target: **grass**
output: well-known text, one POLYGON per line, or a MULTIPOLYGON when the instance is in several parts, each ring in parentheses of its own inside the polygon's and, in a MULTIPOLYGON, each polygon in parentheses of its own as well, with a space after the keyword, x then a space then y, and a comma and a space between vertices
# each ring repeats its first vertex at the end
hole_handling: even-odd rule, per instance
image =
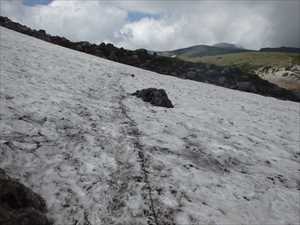
POLYGON ((288 66, 292 64, 300 64, 300 54, 295 53, 265 52, 246 52, 242 53, 235 53, 222 55, 212 56, 196 57, 192 58, 184 57, 178 57, 187 61, 208 63, 211 64, 226 66, 236 66, 240 68, 245 71, 248 71, 257 67, 264 66, 276 65, 281 66, 288 66))

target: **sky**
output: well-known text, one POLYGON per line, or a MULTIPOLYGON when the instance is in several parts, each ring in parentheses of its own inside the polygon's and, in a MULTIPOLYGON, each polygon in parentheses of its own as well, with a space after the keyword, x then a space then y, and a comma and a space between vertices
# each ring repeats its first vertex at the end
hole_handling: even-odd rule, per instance
POLYGON ((168 0, 161 1, 157 0, 68 0, 0 0, 0 14, 21 23, 36 29, 44 29, 50 34, 63 36, 73 41, 87 41, 98 44, 102 42, 111 43, 117 46, 132 49, 144 48, 159 51, 176 49, 194 45, 205 44, 209 45, 221 42, 233 43, 251 49, 258 49, 264 47, 276 47, 283 46, 300 47, 300 0, 254 0, 250 1, 236 0, 231 1, 223 0, 216 0, 206 1, 196 0, 192 1, 168 0))

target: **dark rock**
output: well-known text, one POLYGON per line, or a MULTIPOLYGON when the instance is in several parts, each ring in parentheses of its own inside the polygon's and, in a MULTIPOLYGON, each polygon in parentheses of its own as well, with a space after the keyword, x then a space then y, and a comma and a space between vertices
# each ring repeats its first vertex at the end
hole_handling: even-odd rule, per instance
POLYGON ((108 57, 110 60, 117 61, 118 59, 117 55, 115 51, 111 51, 108 57))
POLYGON ((155 106, 157 106, 169 108, 174 108, 174 107, 172 103, 169 99, 164 89, 148 88, 149 89, 145 89, 139 90, 132 94, 133 95, 139 97, 137 98, 142 98, 143 101, 148 102, 155 106))
POLYGON ((248 201, 250 201, 250 200, 247 196, 243 196, 244 199, 248 201))
POLYGON ((277 52, 292 53, 300 53, 300 48, 290 47, 278 47, 276 48, 262 48, 258 51, 263 52, 277 52))
POLYGON ((43 38, 47 37, 45 36, 47 35, 45 30, 40 30, 37 32, 37 36, 42 39, 43 38))
POLYGON ((249 81, 240 81, 242 82, 237 82, 237 86, 239 90, 241 90, 250 91, 254 89, 253 84, 249 81))
POLYGON ((31 208, 22 209, 17 211, 10 211, 6 209, 0 207, 0 224, 3 225, 50 225, 54 223, 50 222, 46 215, 35 209, 31 208), (1 220, 2 212, 4 216, 2 222, 1 220))
POLYGON ((5 225, 48 225, 52 224, 48 219, 45 214, 47 210, 46 208, 46 204, 43 198, 16 180, 13 179, 6 175, 4 170, 0 169, 0 224, 5 225))
POLYGON ((29 206, 41 211, 45 211, 46 209, 46 205, 44 200, 38 195, 22 184, 14 180, 10 179, 0 179, 0 195, 1 205, 12 209, 20 209, 25 208, 29 206))
POLYGON ((42 29, 41 28, 38 32, 43 35, 46 35, 46 31, 42 29))
POLYGON ((9 178, 6 174, 4 170, 0 168, 0 179, 8 179, 9 178))

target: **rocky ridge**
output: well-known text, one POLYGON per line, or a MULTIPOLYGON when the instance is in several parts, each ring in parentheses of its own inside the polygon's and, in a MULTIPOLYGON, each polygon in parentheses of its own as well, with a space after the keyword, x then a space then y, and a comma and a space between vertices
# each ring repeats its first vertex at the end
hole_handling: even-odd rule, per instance
POLYGON ((78 42, 73 42, 63 37, 49 35, 45 30, 35 30, 28 27, 12 21, 9 18, 0 16, 0 26, 6 27, 15 31, 35 37, 51 43, 93 55, 111 60, 133 66, 163 74, 174 76, 179 78, 188 79, 201 82, 209 83, 227 88, 250 92, 266 96, 270 96, 285 100, 300 101, 300 97, 295 93, 279 87, 276 85, 262 79, 258 75, 242 72, 240 69, 231 67, 224 67, 199 63, 186 62, 178 59, 165 57, 154 54, 148 54, 147 50, 141 49, 133 51, 122 48, 118 48, 111 44, 102 43, 98 45, 84 41, 78 42))

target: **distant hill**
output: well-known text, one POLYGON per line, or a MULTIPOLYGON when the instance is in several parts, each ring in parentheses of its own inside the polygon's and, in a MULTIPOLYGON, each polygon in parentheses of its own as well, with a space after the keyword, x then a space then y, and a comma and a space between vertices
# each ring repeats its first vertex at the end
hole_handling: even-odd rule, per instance
POLYGON ((216 47, 226 49, 238 49, 240 50, 245 49, 243 47, 235 45, 236 44, 222 42, 220 43, 214 44, 213 47, 216 47))
POLYGON ((178 49, 170 51, 167 51, 157 52, 158 55, 171 57, 175 57, 183 59, 191 59, 196 57, 211 56, 223 54, 246 52, 252 51, 253 50, 244 49, 237 46, 233 44, 225 43, 219 43, 212 46, 208 45, 198 45, 185 48, 178 49))
MULTIPOLYGON (((245 60, 249 60, 256 65, 261 65, 270 64, 277 64, 277 63, 284 64, 290 57, 294 58, 293 55, 289 55, 288 53, 295 53, 300 54, 300 48, 290 47, 263 48, 257 51, 255 50, 243 49, 245 48, 229 43, 225 43, 224 42, 211 45, 197 45, 185 48, 178 49, 169 51, 164 51, 156 52, 158 55, 182 59, 182 60, 194 62, 207 62, 215 64, 224 65, 228 65, 244 63, 245 60), (274 53, 274 55, 269 55, 266 53, 274 53), (271 56, 271 59, 264 58, 271 56), (285 55, 280 53, 286 53, 285 55), (289 56, 286 59, 285 56, 289 56), (217 58, 219 60, 214 60, 217 58), (234 60, 234 62, 230 61, 234 60), (241 55, 238 54, 241 53, 241 55), (275 62, 272 61, 275 60, 275 62)), ((154 53, 154 51, 149 51, 150 55, 154 53)))
POLYGON ((207 56, 193 59, 192 62, 200 62, 219 65, 222 66, 239 66, 247 64, 247 65, 255 67, 260 66, 270 66, 274 65, 281 66, 288 66, 292 64, 300 64, 300 55, 296 53, 273 52, 245 52, 241 53, 237 53, 227 54, 212 56, 207 56))
POLYGON ((293 65, 300 65, 300 48, 285 47, 273 48, 263 48, 258 51, 244 49, 236 46, 232 44, 224 43, 220 43, 213 46, 202 45, 189 47, 190 48, 180 49, 172 51, 159 53, 159 54, 167 56, 173 54, 173 58, 176 54, 176 58, 195 63, 205 63, 217 65, 222 66, 235 66, 248 71, 263 66, 278 66, 285 67, 293 65), (221 46, 222 48, 216 46, 221 46))
POLYGON ((279 47, 277 48, 262 48, 258 51, 263 52, 277 52, 292 53, 300 53, 300 48, 290 47, 279 47))

